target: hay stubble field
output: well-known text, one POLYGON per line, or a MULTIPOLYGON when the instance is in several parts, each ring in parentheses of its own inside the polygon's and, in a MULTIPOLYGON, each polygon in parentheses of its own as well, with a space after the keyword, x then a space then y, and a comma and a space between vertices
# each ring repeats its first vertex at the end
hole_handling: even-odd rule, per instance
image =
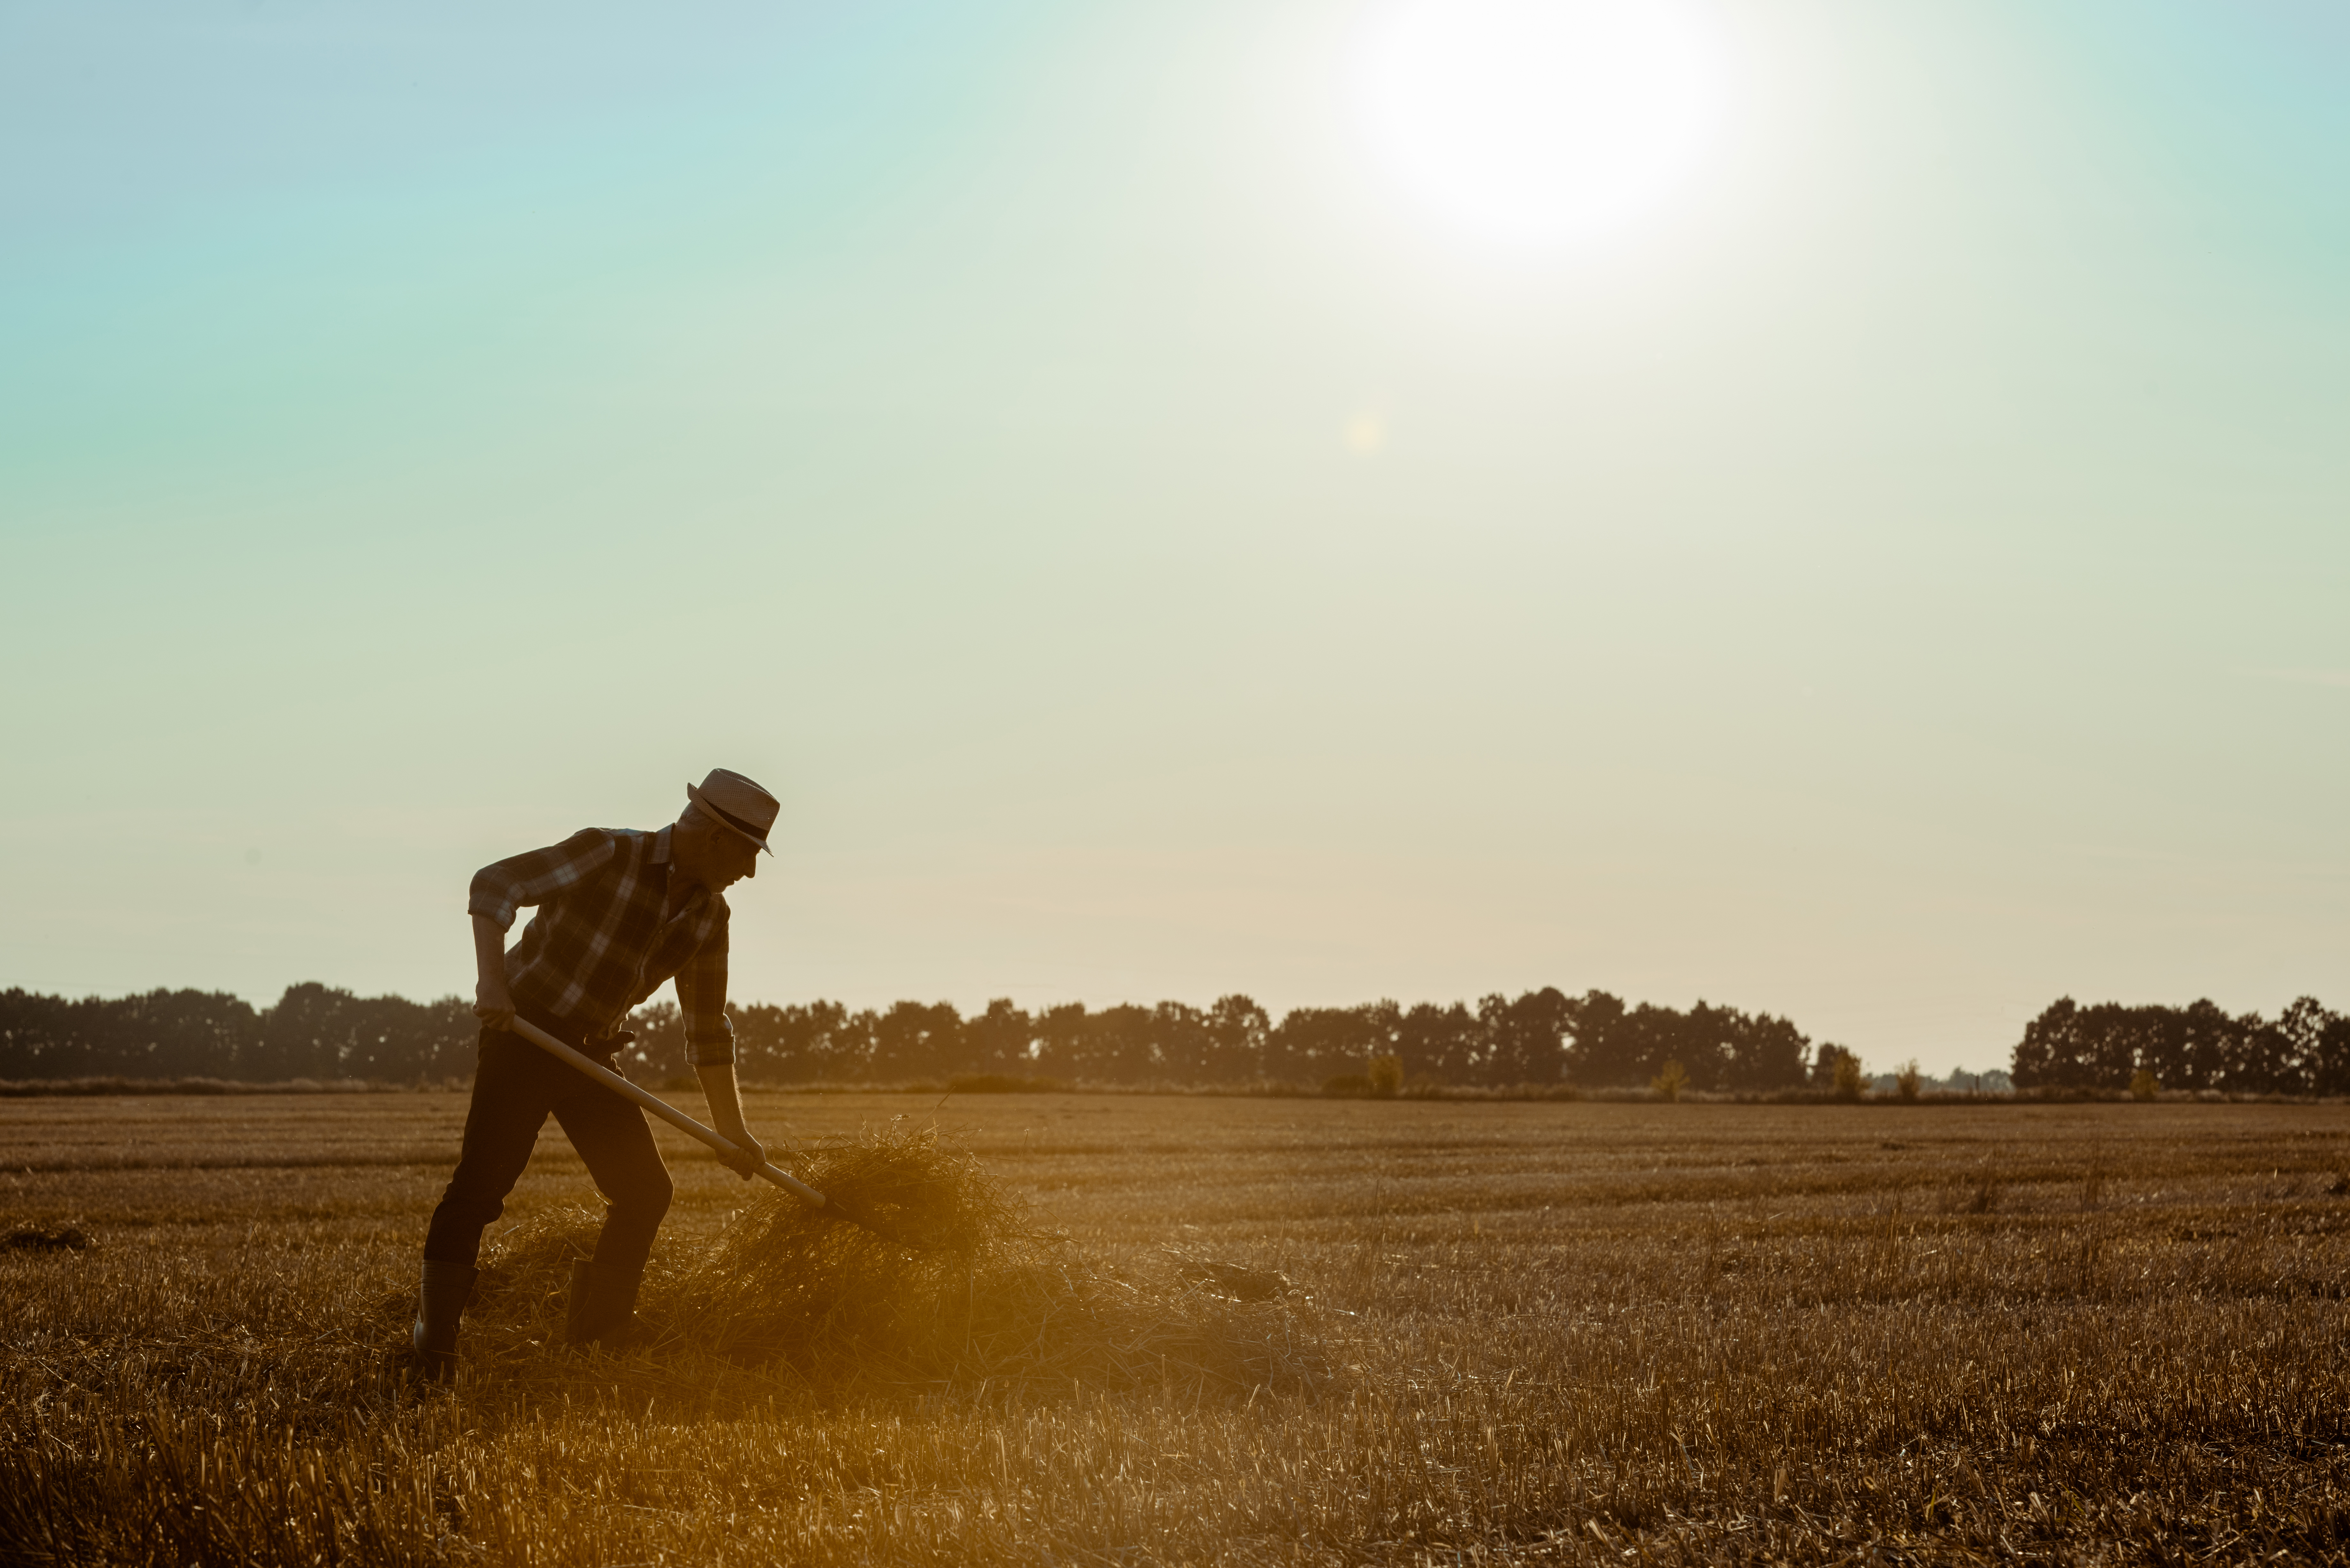
MULTIPOLYGON (((509 1272, 454 1396, 415 1395, 387 1370, 426 1216, 452 1160, 463 1096, 424 1093, 237 1098, 24 1099, 0 1102, 0 1220, 85 1228, 91 1250, 0 1253, 0 1563, 1279 1563, 2343 1560, 2350 1554, 2343 1343, 2350 1255, 2350 1108, 2335 1106, 1762 1106, 1339 1101, 1132 1096, 752 1096, 753 1126, 816 1145, 910 1116, 932 1122, 1112 1290, 1275 1347, 1271 1360, 1120 1362, 1118 1376, 926 1376, 894 1367, 844 1380, 714 1355, 681 1332, 619 1356, 577 1356, 548 1343, 561 1308, 536 1273, 509 1272), (1285 1274, 1287 1298, 1229 1308, 1181 1268, 1211 1261, 1285 1274)), ((704 1154, 661 1131, 679 1184, 648 1315, 685 1316, 678 1292, 747 1194, 704 1154)), ((593 1197, 583 1171, 552 1127, 502 1226, 509 1256, 593 1197)))

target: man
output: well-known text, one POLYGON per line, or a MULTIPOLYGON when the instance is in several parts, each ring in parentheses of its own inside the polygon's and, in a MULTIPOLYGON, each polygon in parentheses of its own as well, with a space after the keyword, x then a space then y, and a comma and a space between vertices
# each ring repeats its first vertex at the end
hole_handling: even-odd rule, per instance
POLYGON ((780 805, 751 779, 721 768, 687 791, 688 804, 677 822, 658 831, 586 829, 557 845, 493 863, 474 875, 468 898, 478 969, 475 1014, 482 1020, 478 1063, 457 1168, 433 1215, 423 1251, 422 1285, 411 1339, 419 1372, 436 1382, 454 1376, 458 1323, 473 1288, 481 1234, 498 1217, 549 1113, 557 1119, 608 1204, 593 1258, 573 1269, 567 1337, 578 1345, 620 1339, 631 1326, 639 1279, 673 1187, 639 1107, 510 1031, 516 1015, 610 1065, 633 1036, 617 1028, 631 1009, 673 975, 689 1046, 715 1127, 739 1151, 726 1162, 746 1179, 765 1158, 744 1125, 733 1067, 733 1035, 724 1010, 730 909, 723 895, 734 881, 753 877, 780 805), (504 942, 519 906, 539 909, 510 953, 504 942))

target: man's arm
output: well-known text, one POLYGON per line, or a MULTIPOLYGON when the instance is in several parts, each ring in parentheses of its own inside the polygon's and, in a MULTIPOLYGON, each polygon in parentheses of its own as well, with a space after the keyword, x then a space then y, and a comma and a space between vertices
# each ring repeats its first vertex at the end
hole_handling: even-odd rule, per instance
POLYGON ((764 1150, 746 1129, 734 1067, 734 1033, 724 1009, 728 945, 727 927, 723 923, 674 979, 690 1050, 712 1114, 713 1127, 743 1151, 740 1157, 725 1162, 746 1180, 765 1162, 764 1150))
POLYGON ((477 963, 476 1002, 473 1012, 486 1025, 500 1030, 510 1030, 515 1011, 507 985, 504 966, 504 934, 496 922, 486 915, 475 914, 471 917, 477 963))
POLYGON ((619 842, 608 832, 592 828, 580 831, 561 843, 494 862, 475 873, 468 891, 468 912, 490 919, 501 933, 510 928, 520 907, 537 905, 586 881, 616 856, 619 842))
POLYGON ((504 940, 519 907, 536 905, 584 881, 617 853, 617 842, 609 833, 588 828, 558 844, 493 863, 475 873, 467 894, 477 961, 476 1015, 493 1028, 510 1030, 515 1011, 504 971, 504 940))
POLYGON ((712 1114, 713 1127, 741 1150, 740 1157, 724 1161, 747 1180, 766 1161, 764 1147, 746 1129, 733 1064, 730 1062, 699 1064, 695 1067, 712 1114))

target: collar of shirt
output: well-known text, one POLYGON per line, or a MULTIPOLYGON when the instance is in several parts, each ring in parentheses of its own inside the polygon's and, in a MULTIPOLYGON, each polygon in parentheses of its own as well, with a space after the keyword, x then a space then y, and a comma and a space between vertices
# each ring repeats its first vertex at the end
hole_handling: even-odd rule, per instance
POLYGON ((647 864, 657 868, 661 890, 660 925, 665 929, 680 921, 692 919, 705 908, 712 896, 707 887, 696 884, 682 900, 678 899, 671 880, 671 836, 675 824, 665 826, 654 835, 647 864))

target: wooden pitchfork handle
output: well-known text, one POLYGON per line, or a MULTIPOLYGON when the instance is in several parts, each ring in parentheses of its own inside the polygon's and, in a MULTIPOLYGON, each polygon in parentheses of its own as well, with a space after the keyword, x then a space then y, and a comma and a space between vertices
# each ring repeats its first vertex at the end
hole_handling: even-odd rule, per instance
MULTIPOLYGON (((739 1154, 738 1146, 635 1084, 516 1014, 509 1026, 515 1033, 579 1072, 603 1084, 724 1157, 739 1154)), ((770 1162, 762 1164, 754 1174, 787 1191, 806 1204, 847 1220, 899 1245, 913 1245, 837 1198, 830 1198, 770 1162)))

